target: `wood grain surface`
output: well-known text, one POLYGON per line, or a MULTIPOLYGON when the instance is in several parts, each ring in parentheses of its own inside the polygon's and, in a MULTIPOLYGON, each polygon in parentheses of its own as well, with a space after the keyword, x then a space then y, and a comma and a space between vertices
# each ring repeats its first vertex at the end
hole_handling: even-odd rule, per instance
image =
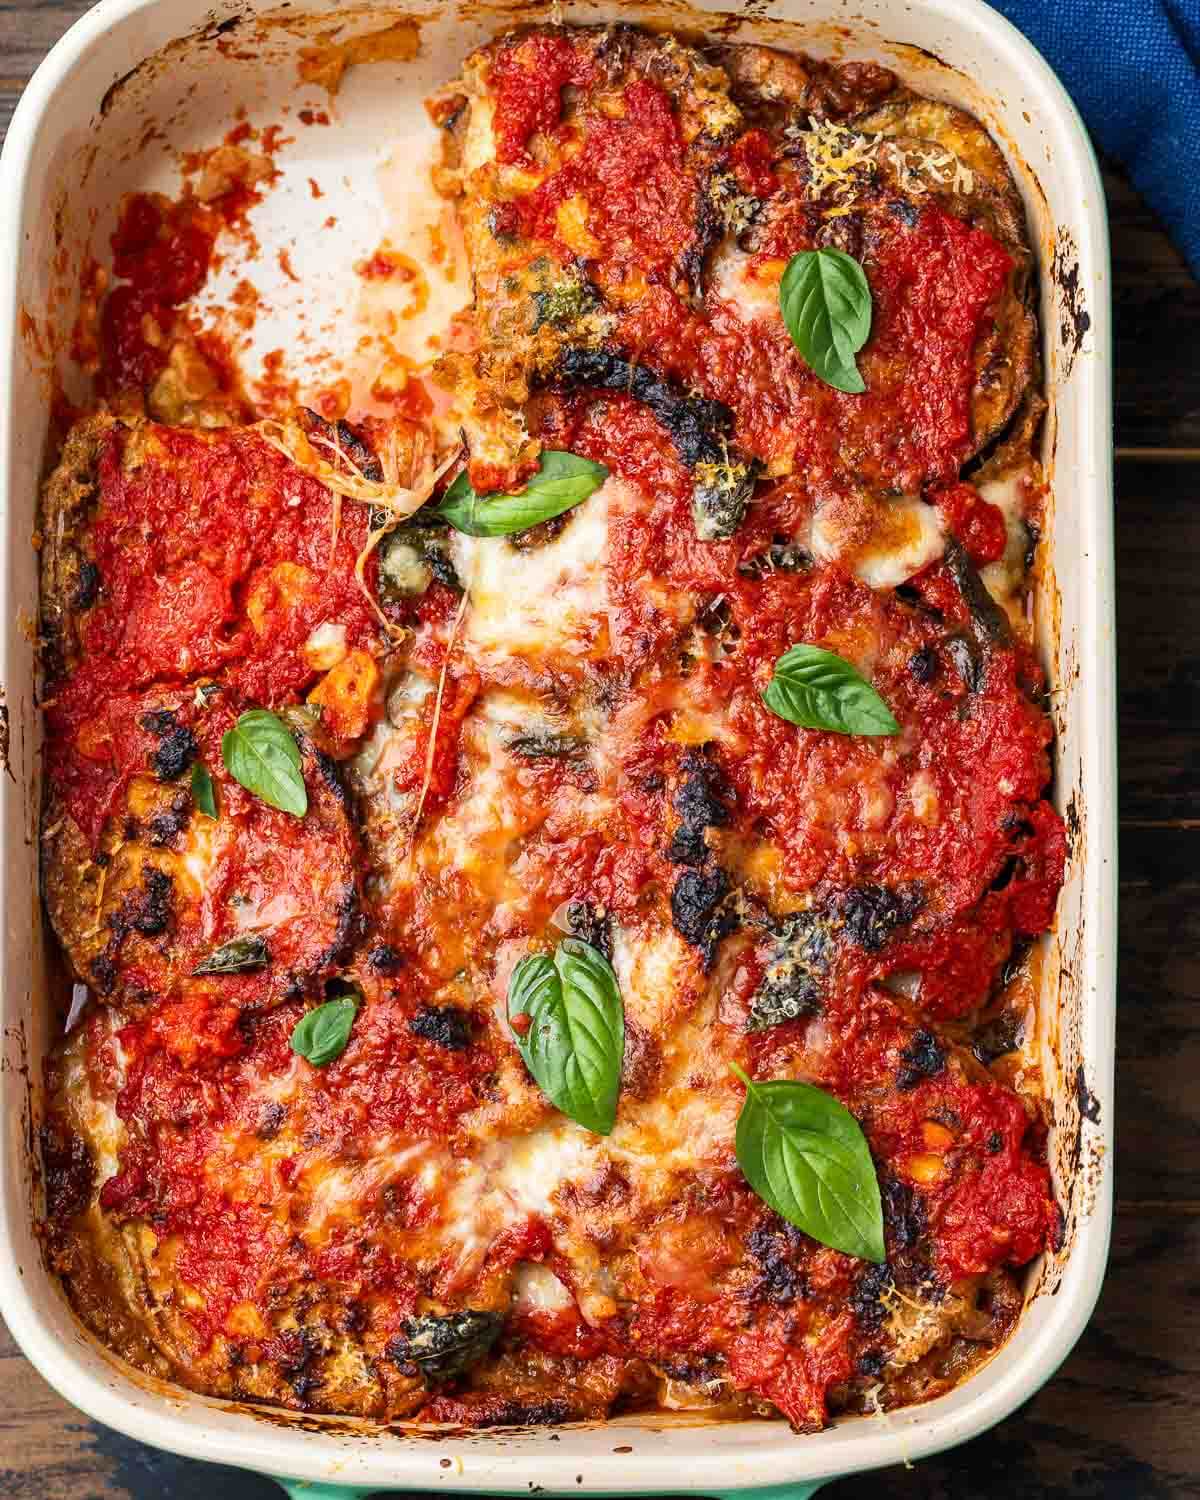
MULTIPOLYGON (((1116 332, 1117 549, 1120 707, 1121 899, 1117 1098, 1100 1102, 1118 1117, 1117 1208, 1108 1279, 1095 1317, 1054 1381, 1000 1427, 960 1449, 915 1466, 833 1483, 821 1494, 833 1500, 1200 1500, 1200 288, 1142 201, 1115 171, 1105 171, 1113 235, 1116 332)), ((275 1486, 252 1475, 165 1455, 84 1420, 33 1372, 0 1324, 0 1497, 17 1500, 279 1500, 275 1486)), ((25 81, 46 50, 86 6, 73 0, 0 0, 0 130, 5 127, 25 81)))

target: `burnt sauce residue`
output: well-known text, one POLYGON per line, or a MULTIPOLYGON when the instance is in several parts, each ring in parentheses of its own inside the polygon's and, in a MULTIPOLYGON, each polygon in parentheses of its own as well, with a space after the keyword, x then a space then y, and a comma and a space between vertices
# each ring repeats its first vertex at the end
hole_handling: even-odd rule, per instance
POLYGON ((1051 266, 1051 280, 1056 292, 1059 337, 1064 365, 1064 377, 1069 377, 1073 370, 1075 358, 1081 351, 1092 320, 1084 304, 1077 244, 1069 227, 1060 225, 1057 231, 1055 248, 1051 266))
POLYGON ((1090 1122, 1098 1124, 1100 1120, 1100 1102, 1087 1084, 1084 1069, 1081 1063, 1076 1071, 1075 1085, 1081 1120, 1085 1119, 1090 1122))

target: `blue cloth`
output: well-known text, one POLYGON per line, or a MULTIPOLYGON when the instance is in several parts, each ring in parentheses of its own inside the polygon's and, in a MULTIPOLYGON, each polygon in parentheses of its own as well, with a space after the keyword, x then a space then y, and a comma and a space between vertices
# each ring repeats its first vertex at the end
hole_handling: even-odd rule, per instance
POLYGON ((1195 272, 1200 276, 1200 0, 989 0, 1039 48, 1072 95, 1097 145, 1127 168, 1136 185, 1164 221, 1195 272))

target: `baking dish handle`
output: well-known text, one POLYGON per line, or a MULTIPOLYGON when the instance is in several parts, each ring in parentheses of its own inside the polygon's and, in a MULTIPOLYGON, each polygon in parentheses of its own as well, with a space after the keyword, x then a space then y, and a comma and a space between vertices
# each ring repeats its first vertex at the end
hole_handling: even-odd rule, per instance
MULTIPOLYGON (((403 1493, 399 1491, 382 1491, 373 1486, 357 1486, 338 1484, 329 1484, 273 1477, 291 1500, 360 1500, 371 1494, 403 1493)), ((786 1485, 753 1488, 724 1492, 711 1492, 711 1500, 808 1500, 829 1480, 823 1479, 786 1485)))

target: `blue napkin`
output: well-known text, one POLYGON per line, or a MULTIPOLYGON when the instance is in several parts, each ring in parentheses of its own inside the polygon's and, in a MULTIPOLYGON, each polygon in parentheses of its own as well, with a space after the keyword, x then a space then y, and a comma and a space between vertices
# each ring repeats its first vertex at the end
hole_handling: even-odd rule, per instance
POLYGON ((1200 276, 1200 0, 989 0, 1039 48, 1072 95, 1097 145, 1127 168, 1135 184, 1164 221, 1195 272, 1200 276))

